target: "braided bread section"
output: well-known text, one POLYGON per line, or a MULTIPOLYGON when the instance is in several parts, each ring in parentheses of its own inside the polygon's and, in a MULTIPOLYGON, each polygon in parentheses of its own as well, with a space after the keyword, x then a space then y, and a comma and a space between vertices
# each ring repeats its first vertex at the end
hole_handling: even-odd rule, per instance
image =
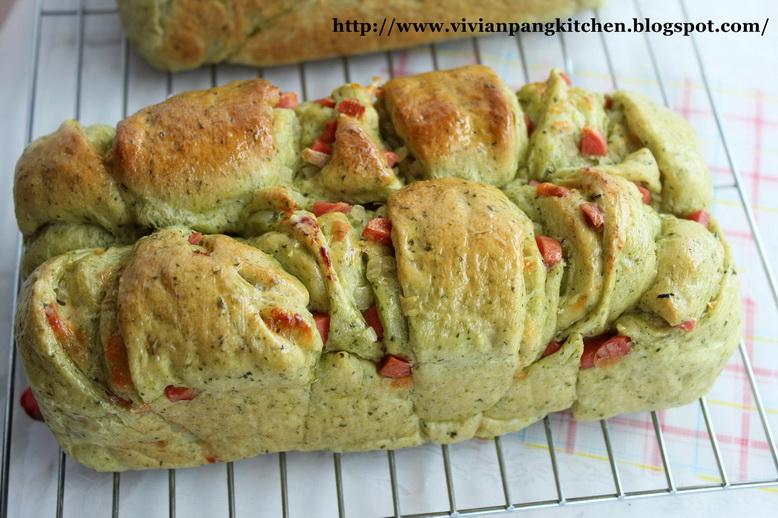
POLYGON ((657 210, 684 217, 710 205, 711 181, 692 129, 683 119, 637 95, 620 91, 606 97, 571 85, 562 71, 553 71, 547 81, 529 84, 514 95, 490 68, 475 66, 394 79, 383 86, 348 84, 335 89, 330 96, 305 103, 262 80, 239 81, 208 90, 183 93, 139 111, 112 128, 99 125, 84 128, 72 120, 28 146, 17 165, 14 192, 17 217, 27 245, 23 264, 25 276, 46 259, 79 248, 133 243, 140 236, 170 225, 184 225, 201 232, 253 236, 252 215, 263 206, 258 193, 269 187, 287 187, 300 194, 294 203, 309 210, 317 200, 368 204, 385 203, 391 193, 416 180, 455 177, 503 187, 513 181, 547 181, 565 171, 592 165, 637 183, 657 210))

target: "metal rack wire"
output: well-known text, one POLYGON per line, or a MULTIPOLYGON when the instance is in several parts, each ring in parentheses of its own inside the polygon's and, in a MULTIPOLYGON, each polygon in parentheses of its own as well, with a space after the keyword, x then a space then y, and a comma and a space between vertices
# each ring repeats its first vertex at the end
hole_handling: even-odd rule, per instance
MULTIPOLYGON (((614 454, 608 422, 604 419, 600 424, 613 482, 613 491, 585 496, 567 497, 562 483, 552 430, 548 417, 543 422, 556 498, 523 502, 511 494, 508 469, 501 439, 497 438, 493 441, 502 488, 503 501, 484 507, 462 509, 458 507, 452 474, 452 463, 448 445, 440 446, 447 493, 448 509, 415 514, 403 514, 400 492, 398 488, 397 462, 393 451, 386 452, 388 477, 386 482, 391 489, 393 516, 473 516, 587 503, 754 487, 778 486, 778 453, 747 351, 741 339, 738 356, 742 362, 776 472, 772 478, 731 483, 722 458, 721 449, 705 397, 698 401, 719 475, 719 482, 699 485, 678 485, 671 468, 660 419, 656 412, 650 412, 653 429, 660 455, 666 485, 656 489, 625 491, 614 454)), ((116 15, 116 9, 87 9, 82 1, 78 9, 43 9, 38 0, 33 33, 33 63, 26 133, 28 143, 32 140, 39 72, 42 20, 51 17, 75 17, 77 21, 77 49, 76 92, 73 109, 75 119, 80 117, 84 55, 84 29, 86 17, 116 15)), ((744 210, 775 305, 778 313, 778 293, 774 276, 745 191, 742 177, 734 161, 708 77, 702 55, 696 39, 692 37, 692 45, 704 86, 734 183, 716 187, 717 190, 735 189, 744 210)), ((12 427, 15 411, 16 345, 12 335, 9 340, 7 380, 2 442, 2 470, 0 474, 0 517, 8 514, 12 427)), ((55 516, 62 517, 66 486, 67 456, 59 449, 55 516)), ((287 518, 290 512, 286 453, 279 453, 278 460, 280 487, 281 515, 287 518)), ((335 452, 332 457, 338 513, 340 517, 346 516, 341 455, 335 452)), ((227 493, 225 499, 229 517, 235 517, 235 473, 233 463, 227 463, 225 467, 227 493)), ((130 50, 125 37, 122 50, 123 62, 122 115, 127 116, 130 50)), ((655 77, 665 104, 669 105, 667 92, 651 40, 645 35, 645 42, 655 77)), ((176 470, 168 470, 168 516, 176 517, 176 470)), ((120 513, 120 499, 121 475, 117 472, 113 476, 111 517, 117 518, 120 513)), ((619 88, 606 38, 601 35, 600 39, 614 88, 619 88)), ((572 76, 573 68, 565 37, 560 34, 559 39, 565 68, 572 76)), ((525 80, 529 80, 525 49, 520 36, 516 40, 525 80)), ((307 96, 305 69, 301 64, 299 68, 303 97, 307 96)), ((439 68, 435 44, 429 46, 431 60, 434 68, 439 68)), ((17 258, 16 278, 20 279, 17 261, 21 253, 21 237, 17 234, 16 242, 17 258)), ((473 51, 479 63, 481 56, 478 39, 472 38, 473 51)), ((173 75, 168 73, 166 79, 167 95, 172 93, 173 75)), ((349 81, 349 59, 342 58, 344 75, 349 81)), ((395 72, 391 53, 386 52, 390 75, 395 72)), ((685 0, 679 0, 685 19, 689 19, 685 0)), ((216 68, 211 66, 211 84, 216 84, 216 68)), ((640 0, 633 0, 637 13, 642 17, 640 0)), ((14 310, 17 302, 15 295, 11 303, 14 310)))

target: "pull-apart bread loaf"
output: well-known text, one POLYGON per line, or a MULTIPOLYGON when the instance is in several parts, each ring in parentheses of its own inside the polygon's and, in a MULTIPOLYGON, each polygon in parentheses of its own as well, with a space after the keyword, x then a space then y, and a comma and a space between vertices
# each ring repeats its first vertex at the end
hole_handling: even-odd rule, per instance
POLYGON ((335 56, 399 48, 448 39, 471 37, 480 33, 509 33, 511 23, 547 21, 557 17, 564 18, 584 9, 595 9, 603 0, 481 0, 477 2, 462 0, 405 0, 390 2, 379 0, 328 0, 324 1, 254 0, 118 0, 119 13, 129 40, 152 65, 165 70, 183 70, 221 61, 257 66, 274 65, 335 56))
POLYGON ((577 419, 598 419, 616 414, 685 404, 706 393, 736 345, 741 328, 737 280, 728 248, 709 213, 711 182, 693 132, 681 118, 635 94, 618 92, 605 96, 578 89, 560 71, 513 94, 489 68, 474 66, 391 80, 383 86, 343 85, 326 98, 304 103, 259 79, 176 96, 131 116, 114 128, 69 122, 29 146, 17 165, 15 192, 17 217, 27 246, 23 264, 27 277, 16 320, 17 336, 29 378, 47 424, 68 454, 99 471, 189 466, 277 451, 329 449, 339 451, 406 447, 429 441, 444 443, 517 431, 552 412, 571 408, 577 419))

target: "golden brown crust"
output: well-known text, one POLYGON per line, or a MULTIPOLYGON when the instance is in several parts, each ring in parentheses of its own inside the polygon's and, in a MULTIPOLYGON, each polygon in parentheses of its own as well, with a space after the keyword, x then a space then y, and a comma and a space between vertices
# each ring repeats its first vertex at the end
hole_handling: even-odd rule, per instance
MULTIPOLYGON (((262 32, 248 38, 230 61, 246 64, 281 64, 333 56, 370 52, 384 49, 408 47, 427 42, 455 38, 456 34, 439 33, 434 35, 420 31, 394 32, 390 35, 386 34, 391 17, 401 10, 407 14, 407 8, 416 10, 417 3, 400 7, 391 3, 381 6, 365 2, 359 2, 349 5, 337 2, 317 2, 315 8, 306 3, 305 20, 302 24, 299 10, 291 10, 278 17, 262 32), (384 16, 389 18, 383 35, 379 36, 369 33, 363 37, 358 32, 333 32, 333 20, 362 20, 382 25, 384 16)), ((409 15, 415 21, 420 20, 421 13, 409 15)), ((429 21, 440 21, 425 15, 429 21)))
POLYGON ((386 106, 396 131, 423 166, 423 176, 428 178, 457 176, 499 185, 511 180, 516 173, 521 140, 518 127, 518 107, 515 97, 505 86, 492 69, 478 65, 442 72, 433 72, 391 80, 384 87, 386 106))
POLYGON ((168 36, 165 40, 165 52, 174 55, 184 63, 190 64, 199 63, 204 55, 210 55, 226 57, 241 41, 247 22, 239 11, 235 9, 233 2, 174 2, 170 20, 175 20, 175 24, 169 24, 168 36))
POLYGON ((47 223, 59 221, 73 223, 93 223, 114 232, 121 226, 130 223, 130 214, 115 183, 107 170, 100 150, 93 147, 79 124, 73 121, 67 121, 61 125, 57 131, 36 141, 26 148, 16 167, 14 189, 14 197, 17 221, 22 232, 26 235, 31 234, 47 223))
POLYGON ((257 183, 275 154, 273 134, 273 107, 278 103, 280 92, 278 88, 263 80, 235 81, 222 87, 184 93, 142 110, 119 123, 112 158, 116 177, 134 196, 166 202, 172 206, 195 211, 212 209, 220 201, 233 199, 257 183))
POLYGON ((365 202, 375 198, 377 192, 385 196, 393 189, 399 188, 400 182, 392 169, 388 166, 386 158, 382 151, 356 119, 342 114, 338 118, 331 161, 321 171, 323 186, 339 198, 346 201, 365 202))
POLYGON ((422 2, 411 0, 388 2, 369 0, 358 2, 328 1, 304 2, 288 2, 280 0, 166 0, 119 0, 119 7, 123 22, 130 39, 147 59, 160 68, 175 70, 185 69, 223 60, 256 66, 273 65, 334 56, 413 46, 421 43, 473 36, 474 32, 400 30, 392 21, 434 22, 457 21, 464 17, 473 22, 480 17, 491 20, 536 21, 569 14, 579 9, 598 6, 602 0, 485 0, 478 2, 463 0, 448 0, 444 2, 422 2), (355 20, 368 24, 371 32, 335 31, 332 24, 335 18, 341 22, 355 20))

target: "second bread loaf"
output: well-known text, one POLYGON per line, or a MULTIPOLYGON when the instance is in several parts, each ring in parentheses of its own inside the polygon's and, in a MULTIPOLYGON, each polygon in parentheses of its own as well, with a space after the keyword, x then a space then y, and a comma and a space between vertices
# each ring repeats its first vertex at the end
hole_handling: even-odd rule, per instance
POLYGON ((156 67, 167 70, 182 70, 223 61, 255 66, 275 65, 321 58, 413 46, 421 43, 474 35, 473 30, 458 33, 445 26, 441 29, 409 27, 406 31, 394 26, 395 21, 408 22, 459 23, 463 18, 473 23, 480 19, 495 22, 531 22, 568 16, 579 10, 598 7, 602 0, 484 0, 476 3, 456 0, 383 2, 375 0, 349 1, 339 0, 290 2, 282 0, 119 0, 118 5, 124 27, 130 40, 144 57, 156 67), (336 31, 335 20, 340 22, 340 30, 336 31))

